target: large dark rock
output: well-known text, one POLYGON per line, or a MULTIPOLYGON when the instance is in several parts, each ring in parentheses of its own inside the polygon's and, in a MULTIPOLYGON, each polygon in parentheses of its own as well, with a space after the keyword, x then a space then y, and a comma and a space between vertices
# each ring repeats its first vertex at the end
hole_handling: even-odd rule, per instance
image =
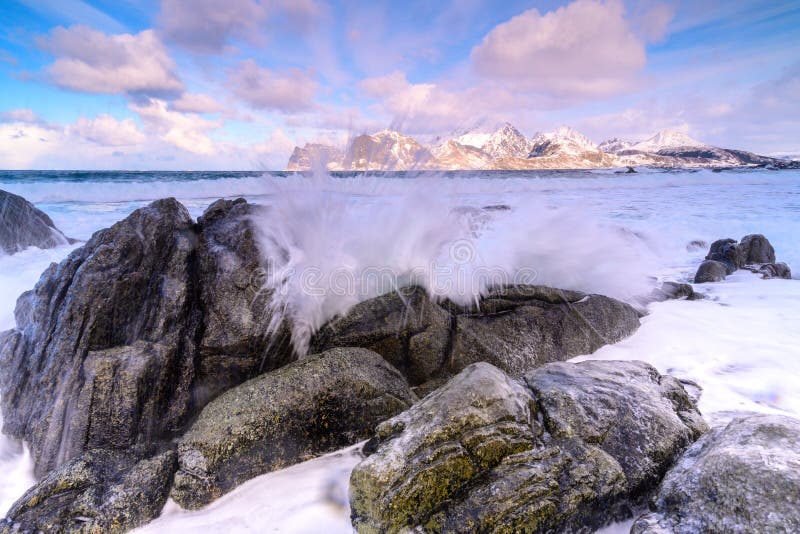
POLYGON ((705 259, 723 263, 726 267, 727 274, 732 274, 735 270, 743 265, 743 258, 735 240, 728 238, 718 240, 712 243, 710 250, 705 259))
POLYGON ((728 268, 726 264, 715 260, 705 260, 699 266, 694 278, 694 283, 718 282, 724 280, 728 273, 728 268))
POLYGON ((751 234, 742 238, 737 247, 739 250, 739 255, 741 262, 738 266, 740 267, 751 264, 775 263, 776 259, 774 248, 766 237, 760 234, 751 234))
POLYGON ((306 358, 255 378, 226 392, 207 406, 178 444, 180 466, 172 492, 173 499, 185 508, 199 508, 251 478, 357 442, 370 436, 377 424, 409 407, 416 399, 403 376, 379 355, 363 348, 340 348, 306 358))
POLYGON ((430 300, 424 290, 417 286, 398 290, 357 304, 345 316, 336 318, 325 324, 312 339, 310 352, 317 353, 335 347, 363 347, 377 352, 405 375, 412 384, 417 385, 439 375, 444 367, 450 344, 452 319, 447 311, 430 300))
POLYGON ((351 474, 351 506, 353 525, 362 533, 413 531, 418 528, 427 532, 550 532, 587 531, 630 513, 629 505, 643 501, 676 456, 707 429, 690 397, 676 379, 662 375, 644 362, 555 363, 542 366, 518 382, 487 362, 470 365, 450 381, 405 412, 379 425, 373 438, 363 449, 368 456, 351 474))
POLYGON ((453 375, 476 361, 488 362, 515 376, 549 362, 562 361, 577 355, 590 354, 605 345, 617 342, 633 333, 639 326, 639 313, 629 305, 608 297, 536 286, 514 286, 491 291, 475 309, 454 309, 456 323, 451 353, 448 358, 448 371, 453 375))
POLYGON ((800 532, 800 421, 788 417, 768 415, 754 415, 735 419, 726 426, 714 429, 688 449, 664 479, 653 502, 654 511, 639 518, 630 531, 635 534, 718 532, 748 533, 753 532, 800 532))
POLYGON ((177 465, 175 452, 171 450, 141 461, 119 452, 104 450, 90 450, 50 473, 22 496, 9 510, 6 518, 0 522, 0 534, 44 532, 49 533, 122 533, 141 525, 158 516, 167 498, 173 474, 177 465))
POLYGON ((51 218, 22 197, 5 191, 0 190, 0 252, 7 254, 13 254, 32 246, 44 249, 70 243, 69 239, 59 230, 55 226, 51 218))
POLYGON ((782 262, 776 263, 766 263, 750 269, 751 271, 761 275, 765 279, 777 278, 788 279, 792 279, 791 271, 788 265, 782 262))
POLYGON ((462 307, 449 302, 438 304, 432 302, 421 288, 404 289, 359 304, 343 317, 336 318, 324 326, 313 339, 311 345, 314 352, 338 346, 361 346, 378 352, 405 374, 413 385, 454 375, 470 364, 480 361, 487 361, 510 373, 518 375, 538 365, 593 352, 603 345, 616 342, 634 332, 639 326, 639 313, 631 306, 607 297, 538 286, 510 286, 490 291, 476 307, 462 307))
POLYGON ((38 477, 91 448, 122 448, 144 457, 182 431, 190 417, 224 389, 287 360, 286 351, 272 350, 264 337, 266 320, 263 302, 256 298, 259 277, 246 274, 258 269, 259 260, 247 214, 250 207, 243 201, 218 201, 196 225, 184 207, 173 199, 164 199, 139 209, 113 227, 100 231, 59 264, 52 264, 43 274, 36 287, 19 298, 15 312, 17 328, 4 334, 0 343, 2 405, 5 432, 29 442, 38 477))

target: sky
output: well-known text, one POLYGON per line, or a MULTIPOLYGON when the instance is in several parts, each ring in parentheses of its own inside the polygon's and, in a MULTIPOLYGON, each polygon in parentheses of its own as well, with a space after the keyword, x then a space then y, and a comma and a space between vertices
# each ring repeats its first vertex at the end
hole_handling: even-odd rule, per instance
POLYGON ((314 141, 342 146, 354 135, 392 128, 427 142, 475 128, 486 129, 508 120, 528 136, 567 124, 597 142, 614 137, 639 141, 664 128, 676 128, 708 144, 769 154, 800 154, 800 1, 661 1, 587 0, 538 2, 463 0, 384 2, 311 0, 0 0, 0 169, 270 170, 284 168, 294 146, 314 141))

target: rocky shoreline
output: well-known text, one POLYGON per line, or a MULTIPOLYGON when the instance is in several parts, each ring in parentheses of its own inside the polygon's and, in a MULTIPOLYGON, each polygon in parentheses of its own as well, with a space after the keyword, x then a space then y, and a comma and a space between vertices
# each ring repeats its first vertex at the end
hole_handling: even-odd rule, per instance
MULTIPOLYGON (((195 221, 178 201, 164 198, 134 212, 45 270, 35 288, 17 301, 15 329, 0 334, 0 384, 4 432, 29 443, 38 481, 5 515, 0 532, 125 532, 157 517, 169 496, 187 510, 203 507, 251 478, 369 439, 352 474, 350 498, 353 526, 360 532, 589 532, 649 505, 651 511, 636 520, 632 532, 751 531, 764 524, 775 530, 800 530, 800 426, 795 419, 744 414, 725 427, 709 430, 684 384, 642 362, 564 362, 629 336, 639 327, 640 311, 608 297, 539 286, 496 287, 472 308, 433 300, 421 288, 409 287, 361 303, 323 326, 311 340, 311 354, 299 357, 291 351, 287 324, 275 329, 258 275, 264 267, 251 217, 264 208, 239 200, 217 200, 195 221)), ((714 242, 707 261, 762 272, 779 269, 771 244, 761 235, 714 242)), ((666 284, 651 298, 697 298, 690 285, 666 284)))

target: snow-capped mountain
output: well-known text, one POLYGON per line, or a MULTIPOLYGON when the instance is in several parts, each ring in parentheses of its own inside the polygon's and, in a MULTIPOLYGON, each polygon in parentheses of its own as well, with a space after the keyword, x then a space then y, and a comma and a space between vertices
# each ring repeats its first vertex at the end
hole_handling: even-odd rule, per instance
POLYGON ((630 141, 624 140, 620 138, 613 138, 602 142, 598 145, 598 149, 604 152, 611 154, 616 154, 625 150, 629 150, 635 143, 630 141))
POLYGON ((529 141, 511 124, 505 123, 490 132, 475 129, 459 132, 454 137, 427 148, 410 136, 391 130, 384 130, 370 135, 365 134, 354 137, 344 152, 328 145, 310 144, 295 148, 287 166, 289 170, 308 170, 322 166, 330 170, 399 170, 586 169, 632 166, 709 167, 757 165, 781 168, 798 166, 796 162, 754 154, 745 151, 715 147, 698 141, 677 130, 662 130, 644 141, 636 142, 613 138, 598 145, 576 130, 563 126, 551 132, 538 133, 529 141))
POLYGON ((304 170, 309 170, 313 168, 317 165, 328 170, 339 170, 343 154, 341 150, 332 146, 316 143, 306 143, 304 147, 295 147, 287 165, 287 170, 293 171, 304 170))
POLYGON ((524 158, 528 156, 532 148, 532 143, 518 130, 512 124, 505 123, 492 133, 480 148, 491 156, 496 159, 511 158, 524 158))
POLYGON ((485 169, 492 168, 492 163, 493 159, 491 155, 477 147, 470 145, 458 143, 455 139, 451 139, 442 144, 438 145, 432 149, 432 153, 435 158, 435 165, 439 168, 449 170, 485 169))
POLYGON ((645 152, 657 153, 661 150, 666 149, 672 149, 686 147, 707 147, 707 145, 690 137, 683 132, 677 130, 665 129, 658 132, 650 138, 644 141, 635 144, 629 149, 645 152))
POLYGON ((562 126, 551 132, 541 132, 536 134, 531 141, 532 147, 528 157, 539 157, 550 156, 559 154, 574 155, 579 155, 585 152, 598 152, 598 146, 581 133, 567 126, 562 126))
POLYGON ((371 135, 360 135, 353 139, 344 155, 342 166, 343 170, 397 170, 420 169, 425 168, 433 158, 432 153, 413 138, 393 130, 386 129, 371 135))

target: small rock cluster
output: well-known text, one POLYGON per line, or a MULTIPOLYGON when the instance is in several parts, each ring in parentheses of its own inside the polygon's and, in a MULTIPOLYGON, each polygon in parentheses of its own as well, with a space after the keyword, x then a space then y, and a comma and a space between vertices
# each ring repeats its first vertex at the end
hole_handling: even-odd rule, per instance
POLYGON ((768 239, 760 234, 752 234, 744 237, 738 242, 730 238, 718 240, 712 243, 708 254, 697 270, 694 280, 695 283, 716 282, 723 280, 738 269, 745 269, 755 273, 761 274, 762 278, 778 278, 791 279, 791 272, 788 266, 783 262, 776 263, 775 251, 768 239))

